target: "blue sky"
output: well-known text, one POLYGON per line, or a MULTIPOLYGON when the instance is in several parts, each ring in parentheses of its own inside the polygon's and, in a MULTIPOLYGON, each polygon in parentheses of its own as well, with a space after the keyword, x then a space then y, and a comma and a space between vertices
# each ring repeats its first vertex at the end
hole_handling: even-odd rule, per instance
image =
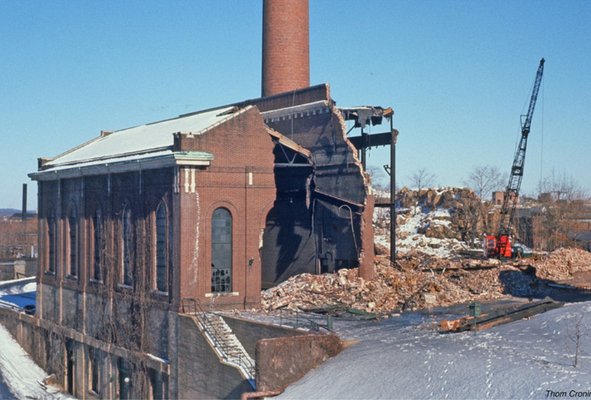
MULTIPOLYGON (((436 175, 438 185, 461 186, 474 166, 483 164, 509 171, 520 134, 519 115, 525 112, 540 57, 546 57, 545 72, 530 135, 522 193, 533 194, 541 174, 567 174, 591 194, 591 134, 591 1, 399 1, 310 0, 311 84, 327 82, 338 105, 390 105, 395 111, 395 126, 400 132, 397 149, 397 176, 401 185, 410 183, 409 176, 422 167, 436 175)), ((0 133, 2 140, 0 163, 0 207, 20 208, 21 184, 29 181, 29 208, 36 209, 36 185, 26 175, 37 168, 37 157, 54 156, 98 135, 100 131, 120 129, 184 113, 260 96, 262 4, 260 0, 206 1, 133 1, 27 1, 5 0, 0 2, 0 133)), ((389 160, 386 148, 370 151, 369 163, 380 167, 389 160)))

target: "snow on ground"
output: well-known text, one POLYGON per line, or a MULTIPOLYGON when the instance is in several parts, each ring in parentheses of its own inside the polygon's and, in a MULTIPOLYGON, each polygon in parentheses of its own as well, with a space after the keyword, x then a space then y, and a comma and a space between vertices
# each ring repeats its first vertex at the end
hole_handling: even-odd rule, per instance
POLYGON ((41 368, 34 363, 30 357, 13 338, 3 325, 0 324, 0 374, 5 384, 12 394, 17 399, 74 399, 63 393, 57 391, 57 389, 50 386, 46 388, 41 382, 47 375, 41 368))
POLYGON ((335 320, 335 328, 342 337, 360 341, 310 372, 302 379, 286 389, 279 399, 501 399, 543 399, 554 397, 591 397, 591 337, 588 333, 591 326, 591 302, 573 304, 524 320, 498 326, 482 332, 470 332, 441 335, 435 329, 436 318, 451 317, 444 314, 436 317, 416 313, 410 313, 377 322, 335 320), (573 366, 575 347, 572 339, 575 335, 577 322, 582 316, 581 340, 578 367, 573 366), (561 394, 553 396, 549 393, 561 394))
MULTIPOLYGON (((408 214, 401 223, 397 224, 397 237, 396 248, 398 253, 404 254, 413 250, 417 250, 429 255, 444 258, 450 257, 454 253, 466 248, 466 243, 453 238, 439 238, 429 237, 419 232, 426 224, 435 225, 442 225, 449 228, 451 225, 450 217, 451 219, 450 210, 443 208, 438 208, 429 212, 422 212, 420 206, 410 210, 408 214)), ((374 242, 388 249, 390 248, 390 243, 389 232, 383 230, 377 229, 374 238, 374 242)), ((374 213, 374 219, 377 218, 377 213, 383 211, 379 210, 374 213)))

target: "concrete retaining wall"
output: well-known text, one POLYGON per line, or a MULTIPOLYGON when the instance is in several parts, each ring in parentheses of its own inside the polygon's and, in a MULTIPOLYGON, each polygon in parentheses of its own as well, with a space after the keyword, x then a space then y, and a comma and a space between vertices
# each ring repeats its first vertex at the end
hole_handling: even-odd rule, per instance
POLYGON ((255 322, 234 317, 224 316, 225 321, 239 340, 249 355, 254 359, 256 344, 260 339, 265 339, 281 337, 287 337, 305 335, 306 332, 284 327, 262 323, 255 322))
POLYGON ((256 344, 256 378, 258 391, 271 391, 282 390, 290 384, 295 382, 301 378, 309 371, 329 358, 338 354, 344 348, 341 341, 336 335, 304 335, 304 336, 263 339, 256 344))
POLYGON ((243 392, 252 391, 252 387, 235 368, 221 363, 216 355, 200 332, 194 320, 187 316, 179 316, 178 364, 176 373, 178 381, 178 398, 189 399, 238 399, 243 392))

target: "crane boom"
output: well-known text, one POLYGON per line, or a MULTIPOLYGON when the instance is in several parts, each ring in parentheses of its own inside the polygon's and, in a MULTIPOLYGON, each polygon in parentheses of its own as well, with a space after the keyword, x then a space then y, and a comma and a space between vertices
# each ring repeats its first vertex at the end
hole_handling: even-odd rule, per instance
POLYGON ((539 90, 543 74, 545 60, 542 57, 538 68, 534 85, 531 96, 527 114, 522 117, 521 138, 518 146, 515 155, 508 184, 506 188, 502 207, 499 231, 499 235, 511 235, 511 227, 516 207, 523 175, 528 136, 530 132, 531 124, 539 90))
POLYGON ((500 222, 498 234, 496 236, 490 235, 486 236, 485 250, 488 255, 492 254, 498 257, 512 257, 511 239, 510 239, 512 224, 515 212, 524 170, 524 164, 527 145, 527 141, 530 131, 532 119, 543 74, 545 60, 542 58, 539 64, 534 85, 530 99, 528 110, 526 115, 521 117, 521 138, 518 146, 516 150, 514 159, 508 184, 506 188, 500 215, 500 222))

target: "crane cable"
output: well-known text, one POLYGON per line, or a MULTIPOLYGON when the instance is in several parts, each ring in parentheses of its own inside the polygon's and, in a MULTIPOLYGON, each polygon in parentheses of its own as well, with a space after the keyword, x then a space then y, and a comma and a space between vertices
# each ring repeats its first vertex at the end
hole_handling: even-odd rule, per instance
POLYGON ((542 193, 543 189, 543 172, 544 156, 543 152, 544 148, 544 124, 545 94, 545 85, 542 80, 542 101, 541 130, 541 134, 540 157, 540 176, 538 192, 542 193))

